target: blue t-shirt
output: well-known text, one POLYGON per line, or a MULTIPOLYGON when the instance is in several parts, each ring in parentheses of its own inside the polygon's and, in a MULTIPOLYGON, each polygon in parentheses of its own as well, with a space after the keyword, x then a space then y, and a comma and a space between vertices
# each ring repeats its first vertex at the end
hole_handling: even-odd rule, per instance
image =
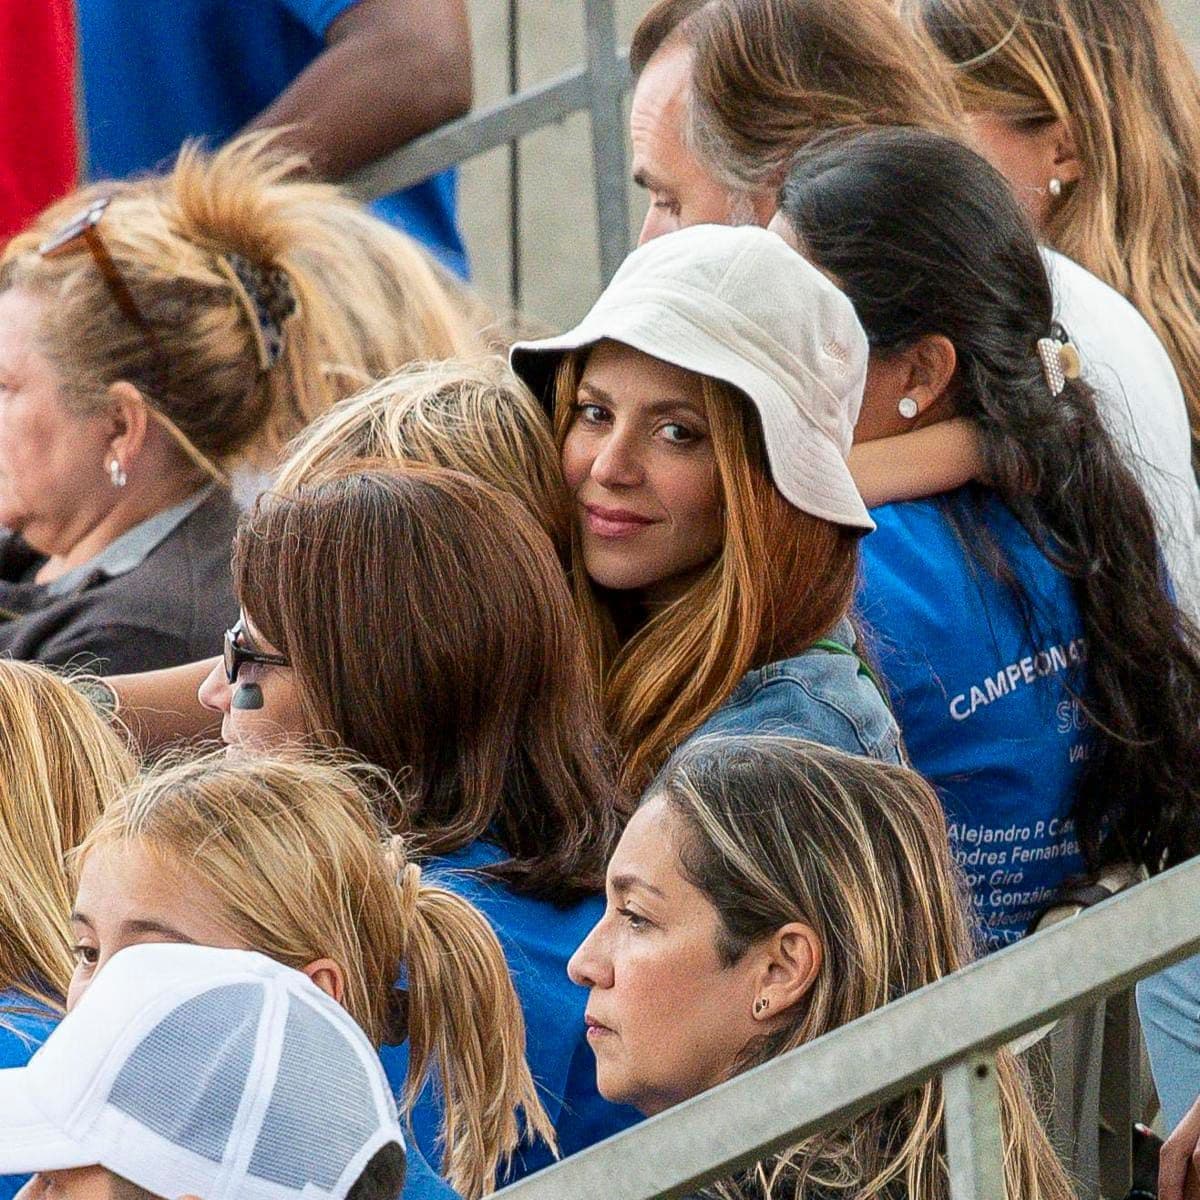
MULTIPOLYGON (((0 1070, 24 1067, 53 1030, 61 1018, 17 990, 1 990, 0 995, 0 1070)), ((28 1176, 0 1176, 0 1200, 11 1200, 28 1180, 28 1176)))
POLYGON ((1081 619, 1069 581, 1056 570, 1005 505, 991 491, 973 486, 938 497, 883 506, 872 512, 878 529, 863 540, 859 604, 869 643, 888 688, 913 765, 935 785, 945 807, 954 852, 971 885, 986 947, 993 950, 1020 938, 1066 880, 1084 869, 1070 812, 1092 745, 1087 719, 1067 687, 1080 688, 1086 654, 1081 619), (951 515, 960 514, 967 539, 979 536, 964 517, 974 513, 1013 569, 1034 607, 1033 630, 1028 629, 1015 596, 964 546, 951 515))
MULTIPOLYGON (((120 178, 170 164, 185 138, 204 137, 213 145, 224 143, 273 102, 324 48, 328 28, 355 0, 77 0, 89 172, 93 178, 120 178)), ((456 225, 456 174, 451 170, 409 189, 380 199, 373 206, 378 215, 412 234, 461 276, 466 274, 466 256, 456 225)))
MULTIPOLYGON (((633 1108, 607 1103, 597 1092, 594 1054, 587 1042, 584 1020, 588 991, 571 983, 565 970, 570 957, 605 911, 603 897, 589 897, 565 908, 521 893, 477 873, 477 869, 502 861, 508 856, 495 844, 479 841, 461 850, 429 860, 426 867, 429 877, 469 900, 490 920, 505 953, 526 1022, 527 1058, 543 1104, 558 1136, 560 1153, 567 1157, 641 1120, 633 1108)), ((417 1143, 432 1164, 442 1161, 436 1137, 444 1114, 431 1084, 425 1089, 413 1111, 412 1122, 417 1143)), ((502 1183, 513 1182, 550 1164, 554 1159, 541 1141, 519 1152, 502 1183)), ((408 1066, 407 1046, 385 1046, 380 1054, 395 1094, 402 1093, 408 1066)))

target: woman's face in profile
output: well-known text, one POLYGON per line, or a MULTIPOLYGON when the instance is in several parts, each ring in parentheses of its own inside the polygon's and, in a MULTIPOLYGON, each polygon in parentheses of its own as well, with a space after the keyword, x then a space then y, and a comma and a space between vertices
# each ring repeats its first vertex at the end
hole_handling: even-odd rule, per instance
POLYGON ((644 803, 631 819, 608 867, 606 913, 570 960, 569 973, 574 983, 591 988, 585 1017, 589 1042, 595 1054, 599 1091, 609 1101, 632 1104, 646 1114, 657 1113, 732 1076, 743 1047, 764 1028, 752 1016, 762 965, 753 947, 731 966, 722 961, 718 949, 722 926, 716 908, 680 871, 679 850, 688 833, 681 819, 661 797, 644 803))
POLYGON ((636 592, 652 602, 674 600, 720 549, 722 534, 720 491, 701 377, 614 342, 601 342, 589 356, 562 451, 563 476, 573 498, 586 570, 593 581, 604 588, 636 592))
MULTIPOLYGON (((222 739, 230 753, 241 751, 277 751, 305 743, 308 739, 308 729, 300 703, 299 686, 291 666, 246 661, 239 664, 235 681, 229 682, 224 661, 218 661, 199 689, 198 696, 203 707, 222 714, 222 739)), ((260 635, 251 618, 243 617, 241 630, 235 638, 237 644, 255 652, 278 657, 278 651, 260 635)))

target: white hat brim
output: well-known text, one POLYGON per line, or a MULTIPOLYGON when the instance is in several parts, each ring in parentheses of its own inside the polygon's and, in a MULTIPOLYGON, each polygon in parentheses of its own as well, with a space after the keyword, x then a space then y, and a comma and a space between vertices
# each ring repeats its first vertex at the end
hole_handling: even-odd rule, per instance
POLYGON ((770 370, 744 356, 736 356, 714 336, 667 305, 642 300, 615 307, 598 306, 573 331, 551 338, 514 344, 510 353, 510 365, 549 408, 554 404, 549 391, 556 368, 564 355, 610 339, 680 368, 728 383, 746 396, 759 414, 772 476, 779 491, 796 508, 830 522, 868 532, 875 528, 837 442, 817 427, 770 370))
POLYGON ((99 1165, 95 1152, 66 1135, 49 1121, 32 1100, 29 1075, 25 1068, 0 1069, 0 1113, 4 1114, 0 1126, 0 1175, 27 1174, 99 1165))

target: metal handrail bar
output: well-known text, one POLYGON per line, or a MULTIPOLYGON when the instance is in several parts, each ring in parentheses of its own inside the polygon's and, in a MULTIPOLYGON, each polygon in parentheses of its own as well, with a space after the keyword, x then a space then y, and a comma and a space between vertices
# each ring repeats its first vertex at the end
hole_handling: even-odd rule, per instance
MULTIPOLYGON (((405 147, 359 170, 345 182, 349 190, 365 202, 411 186, 460 163, 524 137, 582 110, 590 115, 594 188, 602 281, 610 280, 629 248, 623 98, 630 81, 629 55, 618 47, 613 0, 584 0, 587 66, 532 87, 483 110, 469 114, 409 143, 405 147)), ((512 250, 512 273, 519 270, 519 253, 515 241, 512 250)))
MULTIPOLYGON (((950 976, 501 1191, 502 1200, 670 1200, 826 1128, 835 1127, 933 1077, 977 1061, 986 1067, 987 1052, 1070 1011, 1131 986, 1135 981, 1200 950, 1200 860, 1193 860, 1123 893, 1080 915, 983 959, 950 976)), ((955 1195, 990 1194, 966 1186, 955 1195)), ((965 1122, 947 1130, 957 1139, 965 1122)))

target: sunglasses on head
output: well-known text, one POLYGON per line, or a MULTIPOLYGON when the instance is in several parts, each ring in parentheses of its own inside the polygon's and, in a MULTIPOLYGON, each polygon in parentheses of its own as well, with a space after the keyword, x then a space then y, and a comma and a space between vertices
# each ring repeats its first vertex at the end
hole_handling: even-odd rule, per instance
POLYGON ((281 666, 290 666, 288 660, 282 655, 263 652, 246 645, 242 639, 246 637, 245 618, 241 617, 235 625, 224 633, 223 654, 224 669, 228 683, 232 685, 236 683, 241 667, 248 663, 281 666))

